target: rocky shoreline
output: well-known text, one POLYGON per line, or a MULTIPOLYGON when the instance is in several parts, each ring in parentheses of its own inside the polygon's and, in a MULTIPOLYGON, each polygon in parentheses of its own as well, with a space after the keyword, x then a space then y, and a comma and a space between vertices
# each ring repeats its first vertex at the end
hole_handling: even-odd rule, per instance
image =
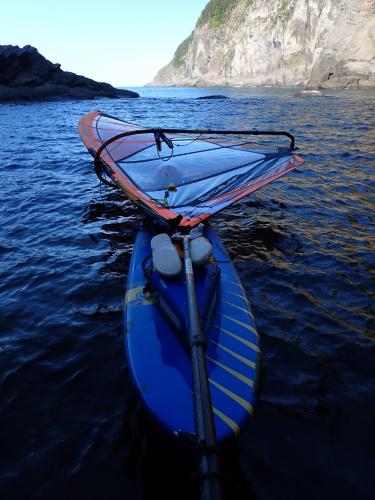
POLYGON ((73 73, 61 70, 60 65, 52 63, 39 53, 37 49, 29 45, 22 48, 10 45, 0 45, 0 102, 25 101, 34 101, 60 99, 93 99, 97 97, 120 98, 136 98, 140 95, 129 90, 117 89, 106 83, 99 82, 73 73))

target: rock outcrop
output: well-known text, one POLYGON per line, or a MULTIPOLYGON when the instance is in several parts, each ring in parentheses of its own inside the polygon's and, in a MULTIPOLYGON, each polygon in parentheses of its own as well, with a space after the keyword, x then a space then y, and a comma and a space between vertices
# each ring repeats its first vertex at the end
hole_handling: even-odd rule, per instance
POLYGON ((191 35, 177 48, 173 60, 156 75, 151 85, 202 86, 237 86, 247 85, 270 86, 301 86, 311 88, 375 88, 375 0, 211 0, 205 7, 191 35))
POLYGON ((100 83, 85 77, 61 70, 59 64, 54 64, 45 58, 33 47, 28 45, 22 48, 10 45, 0 46, 0 101, 31 100, 40 100, 61 98, 80 99, 90 99, 101 96, 113 98, 118 97, 140 97, 137 93, 126 90, 117 89, 106 83, 100 83))
POLYGON ((228 96, 220 95, 206 95, 208 96, 203 96, 197 97, 198 100, 205 99, 229 99, 229 97, 228 96))

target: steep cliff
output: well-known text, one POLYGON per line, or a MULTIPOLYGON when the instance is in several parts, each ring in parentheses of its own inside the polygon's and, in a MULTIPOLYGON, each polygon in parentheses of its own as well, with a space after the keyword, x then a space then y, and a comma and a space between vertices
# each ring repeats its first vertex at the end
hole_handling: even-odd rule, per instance
POLYGON ((151 85, 187 85, 204 86, 221 85, 300 86, 330 88, 366 88, 375 87, 375 0, 210 0, 202 12, 193 32, 177 49, 171 62, 159 71, 151 85))

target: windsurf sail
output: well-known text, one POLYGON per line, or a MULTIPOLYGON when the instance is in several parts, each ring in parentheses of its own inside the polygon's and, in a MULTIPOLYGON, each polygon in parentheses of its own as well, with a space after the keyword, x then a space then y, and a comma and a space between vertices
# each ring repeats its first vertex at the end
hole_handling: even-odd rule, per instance
POLYGON ((147 213, 157 215, 168 221, 175 221, 179 226, 192 227, 209 217, 257 190, 302 164, 303 159, 294 154, 294 137, 286 132, 262 131, 221 131, 211 130, 147 129, 115 118, 100 112, 92 112, 82 117, 78 126, 80 136, 89 151, 95 159, 96 170, 100 178, 104 181, 103 172, 109 176, 113 185, 121 188, 129 198, 136 203, 147 213), (284 136, 291 142, 288 146, 272 146, 253 143, 251 139, 253 135, 284 136))

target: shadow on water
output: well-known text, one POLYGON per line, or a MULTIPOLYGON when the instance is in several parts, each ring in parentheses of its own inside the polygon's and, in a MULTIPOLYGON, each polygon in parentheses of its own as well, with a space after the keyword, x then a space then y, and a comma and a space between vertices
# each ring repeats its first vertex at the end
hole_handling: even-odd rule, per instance
MULTIPOLYGON (((166 434, 152 420, 139 401, 137 394, 133 391, 131 401, 124 417, 122 431, 116 446, 116 455, 121 462, 124 474, 137 484, 137 498, 144 500, 149 500, 157 498, 189 500, 200 499, 199 482, 197 472, 197 465, 198 457, 192 448, 178 442, 166 434)), ((240 449, 237 442, 233 442, 221 447, 219 454, 221 473, 221 484, 226 499, 241 500, 251 500, 256 498, 250 482, 242 472, 240 461, 240 449)))

